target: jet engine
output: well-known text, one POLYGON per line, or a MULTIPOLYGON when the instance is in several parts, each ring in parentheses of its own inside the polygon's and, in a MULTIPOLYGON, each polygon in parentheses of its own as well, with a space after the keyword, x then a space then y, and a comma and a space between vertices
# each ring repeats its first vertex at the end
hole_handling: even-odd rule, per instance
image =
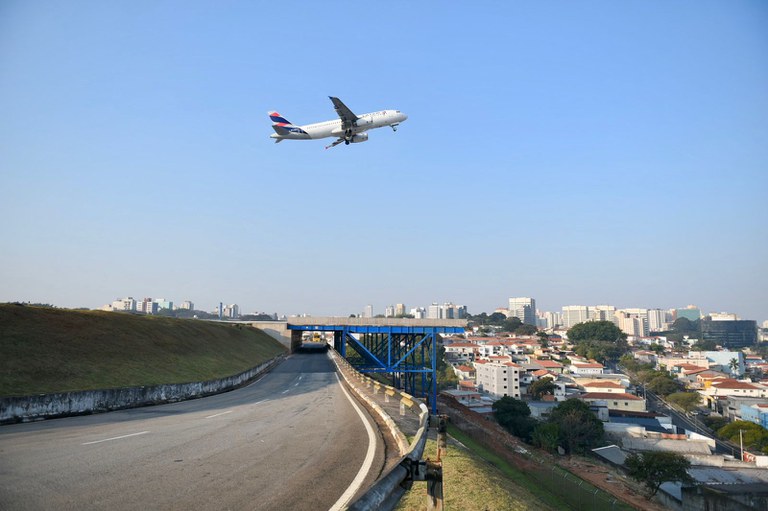
POLYGON ((350 140, 351 143, 359 143, 364 142, 368 140, 368 134, 366 133, 360 133, 352 136, 350 140))

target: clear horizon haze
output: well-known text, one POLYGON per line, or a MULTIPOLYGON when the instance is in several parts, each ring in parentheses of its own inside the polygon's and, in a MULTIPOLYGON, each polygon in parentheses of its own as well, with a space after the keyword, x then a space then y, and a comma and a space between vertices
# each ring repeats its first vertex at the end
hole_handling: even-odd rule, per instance
POLYGON ((505 306, 509 297, 533 296, 540 310, 558 311, 567 304, 668 308, 697 304, 704 312, 727 311, 760 322, 768 319, 768 5, 765 1, 403 2, 369 3, 40 1, 7 0, 0 6, 0 300, 95 308, 125 296, 190 300, 207 311, 220 302, 239 304, 242 313, 346 315, 401 302, 410 307, 453 301, 477 313, 505 306), (274 143, 267 111, 276 110, 296 125, 336 119, 330 96, 338 96, 357 114, 396 108, 410 116, 395 133, 387 127, 369 132, 369 142, 324 149, 333 139, 274 143))

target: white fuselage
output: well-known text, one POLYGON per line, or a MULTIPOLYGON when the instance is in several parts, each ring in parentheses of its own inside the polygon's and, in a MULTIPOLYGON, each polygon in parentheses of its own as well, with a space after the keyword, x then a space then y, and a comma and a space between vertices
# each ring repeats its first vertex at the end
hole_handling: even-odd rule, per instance
POLYGON ((306 133, 292 132, 281 135, 275 133, 270 136, 274 139, 292 139, 301 140, 351 136, 372 129, 388 126, 396 125, 407 119, 408 116, 397 110, 384 110, 360 115, 355 123, 346 133, 342 128, 342 121, 339 119, 300 126, 298 127, 306 133))

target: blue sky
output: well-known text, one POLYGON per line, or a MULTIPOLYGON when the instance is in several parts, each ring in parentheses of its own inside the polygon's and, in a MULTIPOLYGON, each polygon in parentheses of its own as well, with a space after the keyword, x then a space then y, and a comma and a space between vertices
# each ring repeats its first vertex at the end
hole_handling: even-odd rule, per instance
POLYGON ((285 2, 4 2, 0 6, 0 299, 95 307, 124 295, 189 299, 206 309, 221 301, 240 304, 244 311, 346 315, 399 302, 412 306, 451 300, 476 313, 504 305, 509 296, 534 296, 541 310, 558 310, 562 305, 607 303, 622 307, 680 307, 694 302, 706 311, 727 310, 758 321, 768 319, 768 30, 768 4, 762 1, 486 2, 289 3, 285 2), (369 142, 324 150, 327 141, 273 143, 267 111, 275 109, 297 125, 331 119, 335 115, 327 95, 339 96, 357 114, 392 107, 410 115, 396 134, 387 128, 371 132, 369 142))

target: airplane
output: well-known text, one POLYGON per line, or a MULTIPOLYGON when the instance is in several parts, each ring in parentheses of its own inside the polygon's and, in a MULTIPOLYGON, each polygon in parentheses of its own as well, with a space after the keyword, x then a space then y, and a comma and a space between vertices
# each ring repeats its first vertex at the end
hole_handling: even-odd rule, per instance
POLYGON ((332 137, 340 137, 325 148, 328 149, 342 143, 346 145, 368 141, 367 130, 388 126, 396 131, 399 124, 407 119, 407 115, 398 110, 385 110, 364 114, 360 116, 355 115, 339 98, 329 96, 340 119, 299 126, 291 123, 276 111, 267 112, 273 122, 272 127, 276 133, 269 136, 277 143, 287 139, 296 140, 318 139, 332 137))

